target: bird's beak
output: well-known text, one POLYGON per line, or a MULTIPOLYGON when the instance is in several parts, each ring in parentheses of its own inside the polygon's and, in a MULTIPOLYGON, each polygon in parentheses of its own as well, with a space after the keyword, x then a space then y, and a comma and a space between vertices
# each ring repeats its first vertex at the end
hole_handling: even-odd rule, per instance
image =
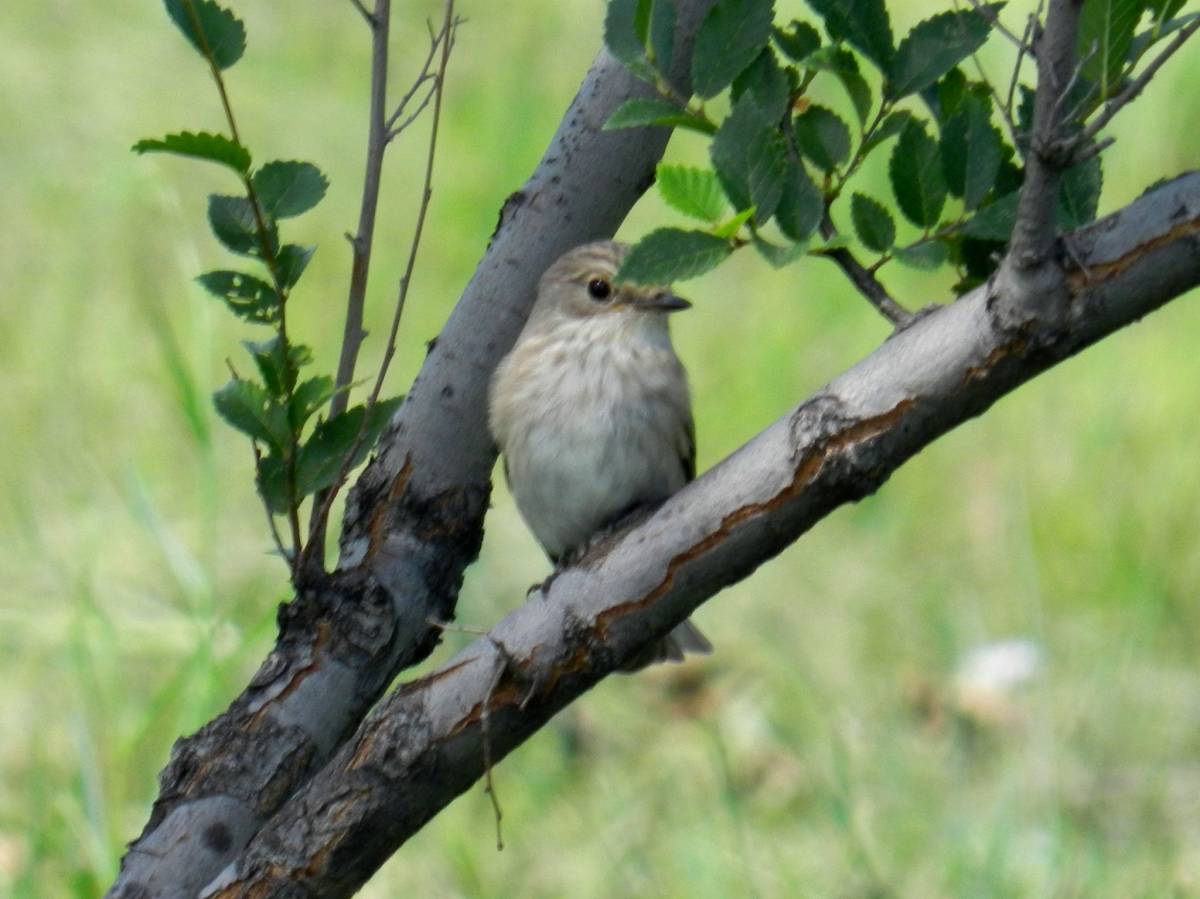
POLYGON ((688 301, 668 291, 640 296, 631 303, 636 308, 647 311, 672 312, 685 310, 691 308, 692 304, 688 301))

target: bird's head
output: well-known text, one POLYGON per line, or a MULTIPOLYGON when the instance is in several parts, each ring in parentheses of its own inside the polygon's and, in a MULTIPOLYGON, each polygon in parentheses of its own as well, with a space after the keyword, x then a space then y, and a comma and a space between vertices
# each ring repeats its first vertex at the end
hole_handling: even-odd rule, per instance
POLYGON ((531 316, 531 323, 559 321, 563 318, 589 318, 597 316, 630 316, 660 318, 668 313, 689 308, 691 304, 664 286, 647 286, 615 282, 615 276, 629 250, 628 245, 612 241, 599 241, 577 247, 567 252, 548 268, 540 280, 537 298, 531 316))

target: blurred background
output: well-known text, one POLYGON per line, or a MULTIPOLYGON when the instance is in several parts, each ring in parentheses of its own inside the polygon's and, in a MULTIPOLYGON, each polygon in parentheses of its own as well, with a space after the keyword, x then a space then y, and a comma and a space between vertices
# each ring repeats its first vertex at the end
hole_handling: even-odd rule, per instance
MULTIPOLYGON (((603 683, 496 769, 507 848, 496 852, 491 806, 477 785, 388 863, 363 896, 1200 897, 1200 480, 1197 476, 1200 308, 1186 297, 1040 378, 909 462, 878 495, 835 514, 750 579, 718 596, 695 616, 718 649, 710 658, 603 683)), ((273 642, 275 606, 289 596, 283 564, 272 555, 246 441, 216 419, 208 398, 251 333, 190 280, 228 261, 204 223, 205 194, 233 186, 217 167, 128 152, 136 138, 223 125, 208 74, 155 2, 46 2, 0 10, 0 218, 6 223, 0 285, 0 895, 94 897, 112 882, 124 844, 141 830, 172 742, 226 708, 273 642)), ((531 172, 600 43, 602 0, 463 1, 427 240, 404 322, 389 392, 404 391, 485 246, 503 199, 531 172)), ((302 158, 322 166, 333 186, 317 211, 288 224, 288 239, 321 247, 288 313, 292 329, 333 369, 350 264, 343 233, 355 226, 365 137, 368 34, 350 3, 242 3, 250 47, 228 80, 242 130, 257 159, 302 158)), ((691 369, 703 470, 878 345, 887 328, 827 262, 810 259, 777 273, 748 252, 685 288, 697 309, 675 320, 678 348, 691 369)), ((1131 201, 1152 181, 1195 166, 1200 44, 1173 60, 1112 131, 1119 142, 1106 153, 1102 214, 1131 201)), ((501 484, 458 608, 464 626, 488 627, 548 569, 501 484)), ((370 331, 383 333, 412 225, 425 121, 389 152, 369 300, 370 331)), ((438 3, 395 4, 395 87, 405 88, 425 53, 425 20, 438 3)), ((950 279, 886 267, 883 280, 912 308, 947 299, 950 279)), ((648 195, 621 231, 632 238, 678 217, 648 195)), ((1013 48, 994 38, 980 57, 996 81, 1006 86, 1013 48)), ((933 10, 912 1, 891 5, 897 35, 933 10)), ((674 161, 702 160, 703 142, 680 134, 667 152, 674 161)), ((873 165, 858 187, 889 199, 883 164, 873 165)), ((1014 2, 1003 16, 1019 32, 1026 7, 1014 2)), ((360 371, 371 371, 382 349, 371 339, 360 371)), ((466 637, 452 636, 429 664, 446 659, 466 637)))

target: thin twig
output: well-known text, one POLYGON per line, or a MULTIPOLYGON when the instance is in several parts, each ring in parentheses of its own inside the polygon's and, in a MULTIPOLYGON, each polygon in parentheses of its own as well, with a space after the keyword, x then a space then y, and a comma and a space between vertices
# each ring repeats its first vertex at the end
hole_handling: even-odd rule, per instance
POLYGON ((374 29, 379 25, 375 15, 368 10, 360 0, 351 0, 352 3, 359 12, 370 27, 374 29))
MULTIPOLYGON (((274 514, 264 500, 264 507, 271 535, 281 557, 291 566, 293 560, 292 555, 285 549, 276 523, 274 514)), ((256 441, 252 441, 252 447, 255 459, 256 471, 258 470, 262 460, 261 452, 256 441)))
POLYGON ((1079 157, 1079 151, 1105 127, 1122 108, 1138 96, 1165 62, 1200 28, 1200 18, 1186 25, 1164 49, 1129 86, 1105 105, 1100 115, 1072 140, 1072 147, 1075 154, 1075 162, 1079 157))
POLYGON ((423 84, 437 77, 430 70, 444 35, 440 33, 434 34, 430 25, 430 44, 427 55, 417 76, 406 92, 400 98, 395 109, 386 121, 386 126, 389 131, 403 113, 408 104, 423 84))
MULTIPOLYGON (((901 328, 911 322, 913 316, 893 299, 882 284, 871 272, 861 265, 851 251, 843 247, 820 253, 834 261, 872 306, 895 327, 901 328)), ((827 239, 835 238, 838 233, 829 216, 827 211, 820 227, 822 235, 827 239)))
POLYGON ((435 84, 425 95, 414 111, 398 124, 391 126, 389 121, 389 129, 387 135, 387 139, 389 142, 393 140, 418 118, 427 107, 437 89, 435 84))
MULTIPOLYGON (((373 408, 377 404, 390 362, 394 356, 400 321, 402 316, 432 196, 432 180, 446 76, 450 54, 454 44, 454 30, 458 21, 454 16, 454 0, 446 0, 442 31, 444 36, 440 44, 442 50, 435 83, 432 119, 424 176, 422 195, 405 270, 400 282, 395 309, 383 357, 374 386, 366 402, 365 414, 353 444, 344 456, 337 479, 320 502, 314 502, 313 532, 323 531, 335 497, 347 478, 353 460, 360 450, 365 439, 373 408)), ((309 541, 297 563, 297 569, 302 571, 312 564, 312 549, 316 541, 309 541)))
POLYGON ((1022 40, 1010 82, 1005 103, 1002 109, 1004 117, 1009 126, 1014 143, 1019 143, 1018 134, 1013 113, 1013 105, 1016 91, 1020 78, 1021 69, 1025 54, 1032 45, 1040 12, 1041 4, 1040 3, 1038 12, 1029 16, 1023 33, 1022 40))
POLYGON ((988 5, 978 0, 967 0, 974 10, 990 22, 996 30, 1011 42, 1017 46, 1020 52, 1028 52, 1031 56, 1035 55, 1033 48, 1028 43, 1028 35, 1019 37, 1002 23, 998 15, 992 11, 988 5))
MULTIPOLYGON (((367 151, 357 234, 349 238, 352 248, 352 266, 341 351, 335 381, 335 391, 330 403, 330 419, 345 412, 361 345, 366 335, 363 326, 365 303, 382 172, 382 163, 388 140, 385 118, 390 36, 390 0, 377 0, 372 18, 372 51, 367 151)), ((309 542, 321 546, 319 562, 323 562, 327 516, 313 515, 310 521, 309 542)), ((324 509, 330 491, 322 490, 314 497, 313 509, 324 509)), ((306 553, 306 563, 312 553, 306 553)))

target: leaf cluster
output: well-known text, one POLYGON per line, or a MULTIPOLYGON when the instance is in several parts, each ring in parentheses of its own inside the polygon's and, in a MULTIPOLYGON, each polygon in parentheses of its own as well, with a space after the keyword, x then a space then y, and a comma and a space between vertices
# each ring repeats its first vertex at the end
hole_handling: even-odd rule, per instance
MULTIPOLYGON (((657 185, 667 204, 700 226, 660 228, 636 243, 619 276, 642 283, 663 283, 707 272, 743 246, 753 245, 771 265, 785 265, 807 254, 826 254, 850 245, 834 224, 846 214, 858 246, 869 255, 872 274, 892 259, 924 270, 953 265, 963 291, 989 277, 1006 245, 1014 222, 1032 113, 1033 90, 1021 85, 1015 114, 987 81, 966 76, 963 64, 987 41, 1003 3, 933 14, 896 41, 884 0, 808 0, 816 19, 775 22, 774 0, 718 0, 702 21, 689 64, 693 96, 684 96, 670 80, 670 63, 678 65, 662 29, 676 20, 673 0, 609 0, 605 37, 609 50, 637 76, 657 86, 658 98, 626 101, 604 127, 665 126, 687 130, 707 141, 711 168, 660 164, 657 185), (848 187, 873 154, 885 154, 892 197, 884 199, 848 187), (832 82, 846 103, 817 102, 812 89, 832 82), (726 97, 729 111, 720 119, 711 113, 718 98, 726 97), (1015 120, 1020 124, 1006 132, 997 124, 1015 120)), ((1182 0, 1088 0, 1080 40, 1098 48, 1086 59, 1073 111, 1076 127, 1127 79, 1147 48, 1191 19, 1172 19, 1182 0), (1138 35, 1134 32, 1147 11, 1153 15, 1152 27, 1138 35)), ((1101 159, 1094 156, 1065 173, 1059 202, 1061 227, 1071 229, 1094 219, 1102 183, 1101 159)))

